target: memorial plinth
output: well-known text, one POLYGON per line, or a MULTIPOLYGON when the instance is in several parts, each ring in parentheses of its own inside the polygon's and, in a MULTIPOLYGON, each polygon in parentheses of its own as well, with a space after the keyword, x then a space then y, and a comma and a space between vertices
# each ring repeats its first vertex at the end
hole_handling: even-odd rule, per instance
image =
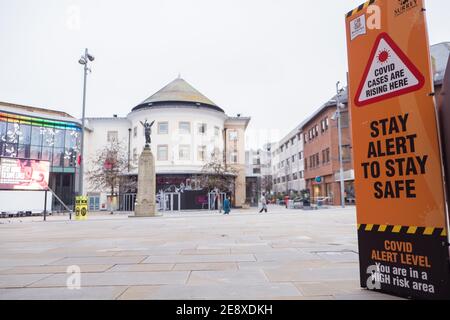
POLYGON ((156 208, 156 203, 155 199, 156 191, 156 183, 155 164, 154 157, 151 151, 150 147, 146 146, 143 151, 139 158, 138 171, 138 189, 135 207, 135 217, 152 217, 161 216, 161 215, 156 208))

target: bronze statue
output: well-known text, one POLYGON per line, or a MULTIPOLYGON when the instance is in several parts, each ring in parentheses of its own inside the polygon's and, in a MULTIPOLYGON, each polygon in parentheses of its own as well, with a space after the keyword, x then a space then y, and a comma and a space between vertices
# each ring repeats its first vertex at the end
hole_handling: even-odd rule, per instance
POLYGON ((145 147, 148 148, 150 147, 151 141, 151 133, 152 133, 151 129, 155 121, 154 121, 149 124, 147 120, 146 119, 144 124, 141 120, 140 122, 143 126, 145 130, 145 138, 146 142, 145 147))

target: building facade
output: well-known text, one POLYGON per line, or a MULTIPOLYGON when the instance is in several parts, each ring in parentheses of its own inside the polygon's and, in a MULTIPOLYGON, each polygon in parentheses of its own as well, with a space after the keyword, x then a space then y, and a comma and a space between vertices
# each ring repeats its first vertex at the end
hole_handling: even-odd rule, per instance
MULTIPOLYGON (((56 195, 68 206, 74 206, 74 196, 77 191, 78 180, 81 128, 80 121, 63 112, 40 108, 7 103, 0 103, 0 158, 47 161, 50 165, 49 186, 56 195)), ((42 211, 44 202, 44 193, 36 191, 15 191, 1 190, 0 195, 1 211, 5 210, 16 211, 42 211), (13 207, 18 204, 18 208, 13 207)), ((55 210, 62 210, 63 206, 57 199, 49 194, 49 205, 55 210)))
MULTIPOLYGON (((183 79, 178 78, 131 110, 127 117, 95 118, 89 118, 87 124, 88 128, 85 153, 87 159, 93 159, 98 151, 106 144, 112 141, 117 141, 121 144, 126 146, 131 164, 129 172, 124 173, 130 176, 137 176, 137 162, 145 144, 142 122, 153 122, 151 147, 154 154, 157 178, 157 191, 163 191, 183 188, 194 189, 198 188, 192 184, 195 177, 202 173, 203 168, 214 159, 220 159, 236 171, 234 191, 232 195, 234 206, 241 207, 245 204, 246 198, 245 163, 245 131, 251 118, 227 116, 223 110, 195 89, 183 79)), ((86 179, 87 191, 92 203, 99 204, 100 209, 105 209, 109 207, 107 190, 95 190, 86 179)), ((198 196, 196 201, 204 202, 205 197, 198 196)), ((203 205, 198 203, 199 209, 203 205)))
MULTIPOLYGON (((311 196, 312 201, 315 202, 322 200, 331 205, 341 205, 340 177, 340 159, 338 137, 337 101, 337 96, 335 96, 315 112, 303 125, 303 133, 305 144, 304 148, 305 162, 305 174, 306 186, 311 196)), ((342 159, 344 172, 345 196, 345 203, 350 204, 355 204, 354 181, 354 172, 352 152, 351 121, 348 107, 347 90, 339 94, 341 122, 342 148, 342 159)))
POLYGON ((305 189, 304 144, 302 129, 303 124, 300 124, 278 143, 274 147, 272 153, 272 159, 273 181, 274 191, 279 194, 283 194, 287 195, 298 194, 305 189))

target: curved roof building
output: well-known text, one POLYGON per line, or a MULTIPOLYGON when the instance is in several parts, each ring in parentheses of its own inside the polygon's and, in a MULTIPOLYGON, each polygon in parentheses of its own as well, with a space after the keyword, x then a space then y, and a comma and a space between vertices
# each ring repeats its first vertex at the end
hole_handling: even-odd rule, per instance
POLYGON ((86 136, 85 159, 94 158, 100 149, 112 141, 119 141, 127 150, 130 160, 130 171, 125 174, 137 175, 137 162, 145 144, 142 122, 146 121, 155 122, 152 128, 152 141, 151 148, 155 158, 158 190, 164 189, 168 186, 186 184, 194 175, 198 175, 206 164, 213 159, 222 159, 239 171, 235 202, 236 206, 242 206, 245 201, 245 131, 251 118, 237 116, 233 117, 226 115, 225 111, 183 79, 177 78, 132 109, 125 117, 89 118, 88 123, 89 131, 86 136))

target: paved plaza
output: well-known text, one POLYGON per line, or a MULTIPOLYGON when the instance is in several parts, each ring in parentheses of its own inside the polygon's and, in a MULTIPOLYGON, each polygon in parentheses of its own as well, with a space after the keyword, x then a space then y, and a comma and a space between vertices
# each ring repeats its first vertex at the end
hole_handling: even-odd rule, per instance
POLYGON ((256 209, 233 211, 229 217, 215 212, 168 213, 162 218, 130 218, 123 214, 110 215, 106 214, 92 215, 87 222, 68 221, 67 217, 59 216, 51 217, 44 223, 41 217, 0 220, 0 299, 248 299, 392 299, 392 297, 360 289, 359 280, 355 208, 310 211, 288 210, 281 207, 270 207, 269 214, 257 214, 256 209), (81 270, 81 290, 71 290, 67 289, 67 266, 79 266, 81 270))

